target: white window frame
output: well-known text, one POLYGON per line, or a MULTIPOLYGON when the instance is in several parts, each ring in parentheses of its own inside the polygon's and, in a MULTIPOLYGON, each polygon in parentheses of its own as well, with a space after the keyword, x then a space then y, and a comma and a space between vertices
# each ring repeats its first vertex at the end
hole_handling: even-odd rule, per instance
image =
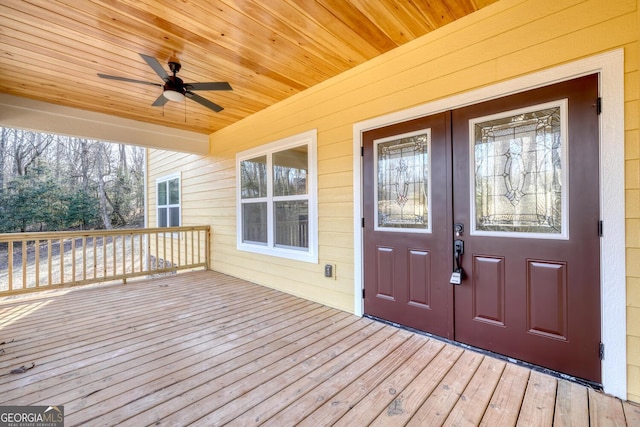
POLYGON ((318 264, 318 240, 317 153, 317 130, 313 129, 299 134, 288 137, 254 148, 236 154, 236 198, 237 249, 243 251, 273 256, 318 264), (308 163, 307 184, 307 196, 287 196, 273 197, 272 162, 272 155, 278 152, 307 144, 307 159, 308 163), (284 200, 308 200, 308 248, 291 248, 276 246, 274 224, 275 219, 274 210, 275 202, 284 200), (248 199, 242 199, 242 187, 240 169, 242 161, 253 159, 260 156, 267 156, 267 197, 248 199), (242 209, 244 203, 254 203, 259 201, 267 203, 267 243, 249 242, 243 241, 243 232, 242 209))
POLYGON ((156 188, 156 227, 161 228, 168 228, 170 221, 170 215, 168 209, 172 207, 178 207, 179 211, 179 223, 177 226, 182 226, 182 208, 181 208, 183 193, 182 195, 181 178, 181 173, 177 172, 171 174, 160 177, 156 179, 155 190, 156 188), (167 186, 167 205, 163 205, 164 208, 167 209, 167 225, 163 226, 159 224, 160 215, 159 214, 160 207, 158 200, 159 191, 158 193, 158 187, 162 182, 167 186), (176 179, 178 180, 179 198, 179 204, 169 204, 169 193, 168 182, 176 179))

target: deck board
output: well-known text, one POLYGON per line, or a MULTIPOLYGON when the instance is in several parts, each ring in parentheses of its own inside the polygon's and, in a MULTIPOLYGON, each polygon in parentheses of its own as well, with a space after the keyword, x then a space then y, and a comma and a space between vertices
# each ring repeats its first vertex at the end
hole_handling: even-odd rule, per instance
POLYGON ((554 418, 554 426, 561 427, 579 427, 589 425, 588 398, 587 389, 576 384, 565 380, 559 380, 558 383, 556 403, 554 418))
POLYGON ((473 426, 552 425, 561 426, 638 425, 640 406, 619 400, 587 388, 431 338, 356 316, 209 270, 137 281, 124 285, 99 286, 0 299, 0 355, 0 405, 64 405, 66 426, 155 425, 315 426, 336 425, 440 425, 473 426), (34 362, 35 368, 19 375, 7 374, 12 369, 34 362))

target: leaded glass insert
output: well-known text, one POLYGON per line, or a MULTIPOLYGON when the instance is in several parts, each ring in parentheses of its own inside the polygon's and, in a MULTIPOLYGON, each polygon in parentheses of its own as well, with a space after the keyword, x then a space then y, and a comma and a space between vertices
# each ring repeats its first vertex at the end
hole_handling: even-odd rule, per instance
POLYGON ((475 190, 474 206, 476 231, 497 232, 538 233, 560 235, 566 232, 563 228, 564 205, 563 200, 566 183, 566 150, 563 133, 562 104, 557 104, 530 111, 473 123, 472 127, 474 167, 473 171, 475 190))
POLYGON ((430 172, 429 155, 430 133, 427 129, 418 133, 398 136, 393 139, 376 142, 377 176, 376 200, 377 200, 376 224, 377 228, 391 228, 396 230, 429 231, 429 176, 430 172))

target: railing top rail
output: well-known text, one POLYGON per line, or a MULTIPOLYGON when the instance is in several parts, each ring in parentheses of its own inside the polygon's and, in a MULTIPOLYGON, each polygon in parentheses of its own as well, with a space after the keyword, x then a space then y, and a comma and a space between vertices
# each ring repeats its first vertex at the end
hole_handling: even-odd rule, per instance
POLYGON ((143 234, 166 233, 182 232, 189 231, 209 231, 210 225, 203 225, 201 226, 160 227, 158 228, 132 228, 122 229, 100 230, 86 230, 70 231, 48 232, 9 233, 0 234, 0 242, 38 240, 71 238, 94 237, 121 235, 136 235, 143 234))

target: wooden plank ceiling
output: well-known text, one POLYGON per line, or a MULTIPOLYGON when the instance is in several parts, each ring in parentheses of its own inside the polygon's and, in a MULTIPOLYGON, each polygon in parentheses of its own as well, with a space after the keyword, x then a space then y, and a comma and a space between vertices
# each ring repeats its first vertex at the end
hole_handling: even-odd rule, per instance
POLYGON ((179 0, 169 1, 141 0, 7 0, 0 2, 0 92, 86 110, 208 134, 220 129, 269 106, 498 0, 179 0), (167 63, 171 56, 177 57, 183 66, 178 76, 186 82, 228 81, 234 91, 196 92, 201 96, 222 106, 225 110, 216 113, 189 99, 183 102, 169 102, 163 107, 150 106, 162 93, 162 87, 98 78, 98 73, 163 84, 160 77, 145 63, 140 54, 156 57, 169 74, 167 63))

